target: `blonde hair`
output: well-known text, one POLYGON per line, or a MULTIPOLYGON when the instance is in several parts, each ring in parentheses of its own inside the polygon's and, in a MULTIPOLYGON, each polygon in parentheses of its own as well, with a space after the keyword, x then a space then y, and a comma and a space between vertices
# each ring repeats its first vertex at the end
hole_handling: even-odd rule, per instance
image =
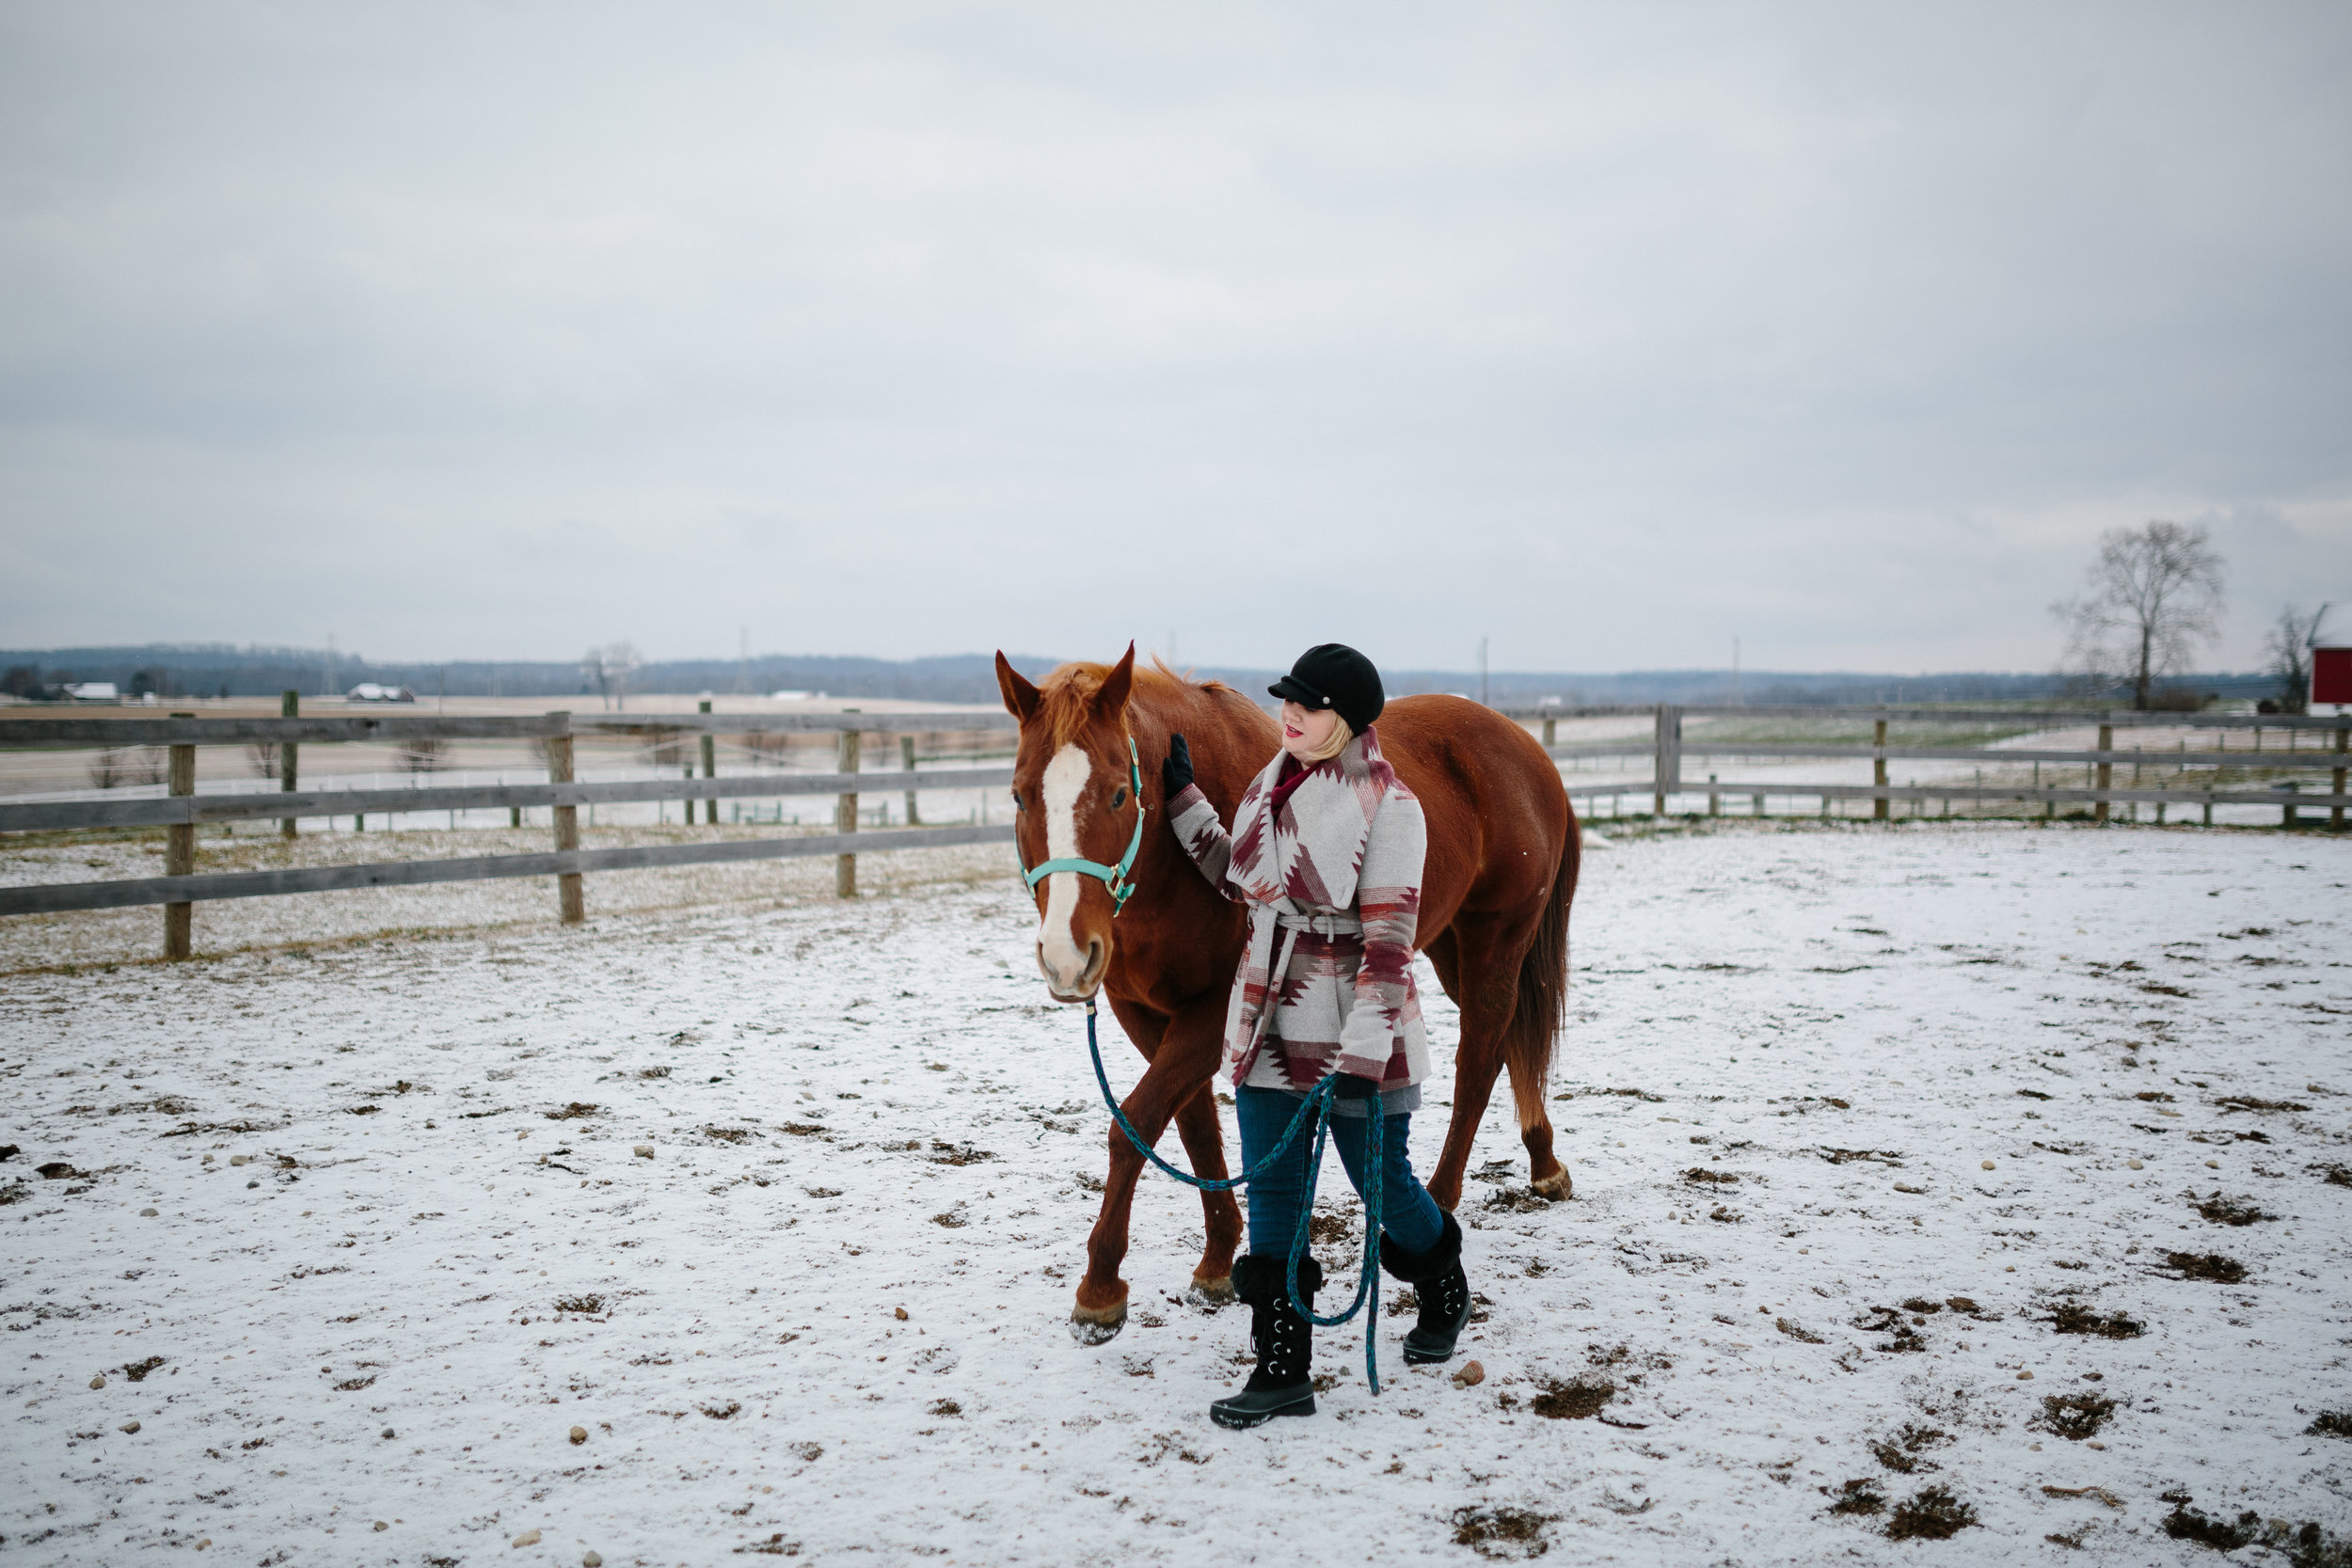
POLYGON ((1326 744, 1301 758, 1303 766, 1312 766, 1338 755, 1354 737, 1354 731, 1345 720, 1333 711, 1333 729, 1326 744))

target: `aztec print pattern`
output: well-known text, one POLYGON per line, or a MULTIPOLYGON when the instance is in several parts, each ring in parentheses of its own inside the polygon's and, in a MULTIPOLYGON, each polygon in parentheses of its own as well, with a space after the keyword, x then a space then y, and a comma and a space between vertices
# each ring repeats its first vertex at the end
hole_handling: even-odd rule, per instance
POLYGON ((1429 1059, 1412 968, 1426 836, 1422 806, 1381 756, 1375 727, 1354 738, 1338 755, 1310 768, 1277 814, 1268 808, 1287 754, 1279 752, 1244 792, 1231 833, 1196 784, 1166 804, 1171 830, 1211 885, 1248 909, 1248 945, 1229 1000, 1224 1065, 1233 1083, 1303 1090, 1335 1070, 1365 1077, 1391 1090, 1423 1081, 1429 1059), (1283 923, 1319 914, 1360 918, 1362 931, 1304 928, 1283 923))

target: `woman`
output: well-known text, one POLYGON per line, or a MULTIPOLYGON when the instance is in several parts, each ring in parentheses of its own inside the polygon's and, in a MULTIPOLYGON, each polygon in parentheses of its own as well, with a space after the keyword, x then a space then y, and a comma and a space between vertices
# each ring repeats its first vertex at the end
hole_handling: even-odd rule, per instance
MULTIPOLYGON (((1186 739, 1175 735, 1161 774, 1168 823, 1198 867, 1221 893, 1249 907, 1249 942, 1229 1001, 1225 1066, 1234 1085, 1245 1170, 1274 1148, 1309 1093, 1327 1076, 1340 1074, 1330 1130, 1348 1178, 1361 1195, 1369 1179, 1382 1181, 1382 1265, 1418 1289, 1419 1322, 1405 1342, 1408 1364, 1449 1359, 1471 1308, 1456 1221, 1438 1209, 1410 1169, 1406 1134, 1427 1069, 1427 1049, 1411 971, 1426 834, 1421 805, 1382 757, 1374 725, 1385 705, 1377 670, 1357 650, 1330 642, 1310 649, 1269 691, 1281 700, 1282 749, 1244 792, 1230 833, 1196 784, 1186 739), (1370 1115, 1383 1116, 1383 1169, 1365 1169, 1370 1115)), ((1280 1160, 1247 1187, 1249 1252, 1234 1263, 1235 1292, 1250 1307, 1257 1365, 1243 1392, 1212 1404, 1212 1419, 1227 1427, 1251 1427, 1274 1417, 1312 1415, 1311 1327, 1289 1301, 1286 1266, 1306 1195, 1313 1140, 1303 1132, 1280 1160)), ((1311 1255, 1299 1262, 1298 1295, 1311 1308, 1322 1272, 1311 1255)))

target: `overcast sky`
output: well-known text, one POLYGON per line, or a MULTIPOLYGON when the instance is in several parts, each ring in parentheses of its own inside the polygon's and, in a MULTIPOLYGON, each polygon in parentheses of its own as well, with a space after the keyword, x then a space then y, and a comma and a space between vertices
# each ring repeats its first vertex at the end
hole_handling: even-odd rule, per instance
POLYGON ((909 656, 994 648, 1108 657, 1130 637, 1203 662, 1274 665, 1329 637, 1402 665, 1528 669, 1722 665, 1882 671, 2048 668, 2060 643, 2046 605, 2071 589, 2101 530, 2163 516, 2210 525, 2233 569, 2230 633, 2205 663, 2248 667, 2280 602, 2352 596, 2352 6, 2324 5, 916 6, 14 4, 0 9, 0 645, 188 640, 339 644, 377 657, 564 657, 624 637, 655 657, 790 651, 909 656))

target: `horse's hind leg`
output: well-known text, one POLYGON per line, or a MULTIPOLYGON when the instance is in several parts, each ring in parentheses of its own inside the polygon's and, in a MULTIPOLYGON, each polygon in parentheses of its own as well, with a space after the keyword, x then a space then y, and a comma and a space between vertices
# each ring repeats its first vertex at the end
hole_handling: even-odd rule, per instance
POLYGON ((1449 1212, 1457 1208, 1470 1156, 1497 1077, 1504 1066, 1508 1032, 1517 1005, 1517 956, 1525 936, 1513 928, 1530 922, 1460 913, 1439 942, 1449 950, 1440 963, 1435 942, 1429 951, 1448 991, 1461 1010, 1460 1040, 1456 1053, 1453 1109, 1443 1150, 1425 1185, 1435 1202, 1449 1212), (1510 954, 1510 962, 1499 961, 1499 954, 1510 954))
MULTIPOLYGON (((1243 1233, 1242 1214, 1231 1190, 1201 1192, 1205 1232, 1203 1256, 1195 1270, 1185 1298, 1195 1306, 1216 1308, 1235 1299, 1232 1279, 1232 1260, 1243 1233)), ((1177 1126, 1195 1176, 1220 1180, 1229 1176, 1213 1083, 1203 1085, 1177 1113, 1177 1126)))

